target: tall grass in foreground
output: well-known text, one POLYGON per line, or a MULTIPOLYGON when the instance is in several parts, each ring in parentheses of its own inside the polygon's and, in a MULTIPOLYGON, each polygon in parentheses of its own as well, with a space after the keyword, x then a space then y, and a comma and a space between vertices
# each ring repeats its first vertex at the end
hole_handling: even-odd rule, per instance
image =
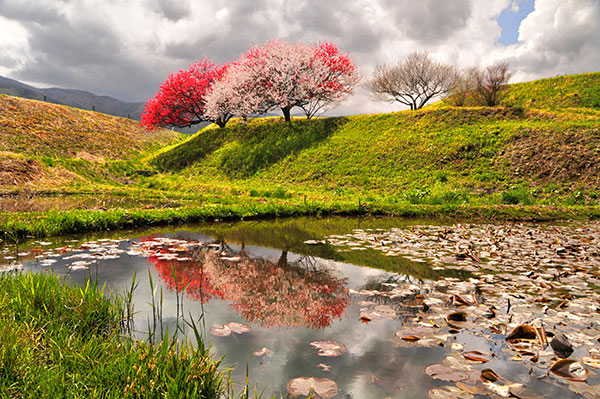
POLYGON ((168 337, 157 343, 136 340, 122 332, 127 325, 127 304, 124 298, 104 294, 104 289, 91 282, 81 287, 66 284, 53 275, 28 273, 24 274, 0 273, 0 398, 220 398, 226 391, 229 383, 227 373, 219 368, 220 360, 213 359, 204 344, 193 346, 187 342, 181 343, 168 337))

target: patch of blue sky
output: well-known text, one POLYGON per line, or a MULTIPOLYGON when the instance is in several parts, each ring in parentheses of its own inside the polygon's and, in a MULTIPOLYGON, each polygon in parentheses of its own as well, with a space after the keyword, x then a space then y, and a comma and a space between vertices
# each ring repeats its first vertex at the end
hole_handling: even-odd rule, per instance
POLYGON ((500 37, 499 42, 504 45, 510 45, 518 42, 518 33, 521 22, 528 14, 534 10, 534 0, 513 0, 513 3, 506 9, 502 11, 498 18, 498 23, 502 29, 501 37, 500 37))

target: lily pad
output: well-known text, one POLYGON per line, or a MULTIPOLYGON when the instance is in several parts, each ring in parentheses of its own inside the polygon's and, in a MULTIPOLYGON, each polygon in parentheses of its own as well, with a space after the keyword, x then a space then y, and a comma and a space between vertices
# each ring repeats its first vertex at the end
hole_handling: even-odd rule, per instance
POLYGON ((425 368, 425 373, 435 379, 444 381, 453 382, 468 380, 469 376, 466 372, 454 369, 444 364, 439 363, 430 365, 425 368))
POLYGON ((557 333, 550 342, 550 345, 558 357, 565 358, 569 357, 574 351, 573 347, 566 336, 561 333, 557 333))
POLYGON ((566 379, 572 381, 585 381, 589 375, 589 371, 579 362, 575 360, 571 359, 562 359, 557 361, 550 367, 549 371, 558 376, 566 379))
POLYGON ((317 349, 318 349, 317 355, 325 357, 336 357, 341 355, 346 352, 346 348, 344 344, 339 343, 332 341, 314 341, 309 344, 317 349))
POLYGON ((233 322, 231 322, 224 325, 215 325, 209 330, 214 336, 223 337, 231 335, 233 333, 240 334, 249 332, 252 330, 251 327, 244 324, 233 322))
POLYGON ((490 357, 492 355, 490 353, 486 353, 478 351, 468 351, 463 353, 463 357, 468 360, 473 362, 480 363, 485 363, 489 361, 490 360, 486 357, 490 357))
POLYGON ((435 388, 429 389, 427 393, 429 399, 473 399, 474 397, 472 394, 461 389, 453 386, 440 386, 435 388))
POLYGON ((253 355, 258 357, 270 354, 273 352, 271 349, 264 347, 262 349, 253 352, 253 355))
POLYGON ((231 322, 225 325, 234 333, 238 334, 247 333, 251 331, 253 329, 249 326, 244 324, 233 322, 231 322))
POLYGON ((300 378, 295 378, 289 381, 286 387, 289 394, 293 397, 304 396, 308 396, 313 393, 324 399, 333 397, 337 395, 339 391, 337 384, 333 381, 327 378, 299 377, 300 378))
POLYGON ((231 330, 225 325, 215 325, 209 330, 211 334, 215 335, 213 336, 223 337, 231 335, 231 330))
POLYGON ((525 339, 536 339, 537 335, 535 327, 529 325, 524 324, 516 326, 513 330, 506 338, 507 341, 515 341, 525 339))

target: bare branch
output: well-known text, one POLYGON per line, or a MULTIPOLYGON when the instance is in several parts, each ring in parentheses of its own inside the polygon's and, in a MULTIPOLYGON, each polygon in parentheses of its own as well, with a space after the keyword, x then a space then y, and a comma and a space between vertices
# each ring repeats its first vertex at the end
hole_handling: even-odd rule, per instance
POLYGON ((453 66, 434 61, 430 59, 427 52, 413 52, 404 60, 393 66, 382 65, 377 67, 372 77, 364 86, 371 91, 376 99, 392 102, 396 101, 408 106, 412 109, 420 109, 434 97, 446 94, 453 87, 458 76, 457 69, 453 66))

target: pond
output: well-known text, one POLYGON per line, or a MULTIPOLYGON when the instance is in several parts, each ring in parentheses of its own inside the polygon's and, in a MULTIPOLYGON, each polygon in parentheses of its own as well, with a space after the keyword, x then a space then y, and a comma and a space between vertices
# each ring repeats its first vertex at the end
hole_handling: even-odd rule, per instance
POLYGON ((600 224, 596 222, 553 224, 461 224, 387 218, 300 218, 265 221, 222 223, 76 237, 0 247, 0 262, 5 269, 50 270, 79 283, 92 276, 118 292, 130 286, 135 272, 137 286, 134 295, 136 333, 145 338, 149 331, 194 337, 184 319, 197 321, 213 352, 234 368, 232 374, 234 381, 245 382, 247 369, 250 383, 263 397, 297 395, 310 387, 323 398, 483 398, 487 397, 560 398, 598 397, 600 358, 600 224))

